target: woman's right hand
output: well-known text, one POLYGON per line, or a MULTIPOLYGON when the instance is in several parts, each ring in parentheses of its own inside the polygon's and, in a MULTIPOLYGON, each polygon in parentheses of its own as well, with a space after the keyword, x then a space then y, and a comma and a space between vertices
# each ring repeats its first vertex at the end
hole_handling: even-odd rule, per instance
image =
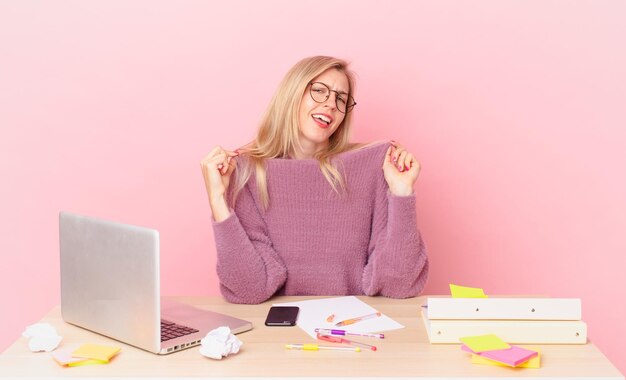
POLYGON ((226 201, 225 195, 229 185, 231 176, 236 167, 236 160, 232 159, 239 153, 226 150, 217 145, 213 150, 202 159, 200 163, 205 183, 207 193, 215 221, 220 221, 226 219, 230 213, 226 201))

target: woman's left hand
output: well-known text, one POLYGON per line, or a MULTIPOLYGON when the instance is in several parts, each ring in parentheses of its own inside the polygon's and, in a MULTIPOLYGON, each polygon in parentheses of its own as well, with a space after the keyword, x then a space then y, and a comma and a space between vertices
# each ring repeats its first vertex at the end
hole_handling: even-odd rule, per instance
POLYGON ((400 145, 392 141, 392 146, 387 150, 384 161, 383 166, 384 177, 392 194, 399 196, 407 196, 413 194, 413 186, 417 179, 420 171, 420 164, 411 153, 407 151, 400 145))

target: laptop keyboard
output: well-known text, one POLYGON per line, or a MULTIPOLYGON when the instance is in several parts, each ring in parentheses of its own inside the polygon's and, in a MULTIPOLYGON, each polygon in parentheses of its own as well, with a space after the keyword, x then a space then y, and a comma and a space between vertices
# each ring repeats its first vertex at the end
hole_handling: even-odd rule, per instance
POLYGON ((168 340, 191 334, 200 331, 195 329, 185 326, 177 324, 173 322, 161 319, 161 341, 164 342, 168 340))

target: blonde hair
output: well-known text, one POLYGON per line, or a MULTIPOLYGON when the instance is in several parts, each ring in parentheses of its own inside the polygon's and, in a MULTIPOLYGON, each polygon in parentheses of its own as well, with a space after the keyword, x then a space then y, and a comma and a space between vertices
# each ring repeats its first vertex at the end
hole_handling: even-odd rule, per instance
MULTIPOLYGON (((299 145, 299 112, 302 99, 309 84, 312 80, 328 70, 335 69, 346 75, 349 83, 349 95, 354 97, 355 84, 354 75, 348 68, 348 63, 343 60, 326 56, 315 56, 303 59, 294 65, 284 77, 275 93, 261 122, 256 138, 249 144, 239 150, 238 166, 235 180, 230 190, 230 202, 233 206, 238 194, 246 184, 250 177, 254 168, 258 192, 264 209, 269 207, 265 161, 267 159, 288 157, 299 145)), ((329 139, 329 143, 326 149, 317 153, 314 157, 319 161, 320 169, 334 191, 338 193, 345 190, 345 182, 340 172, 331 162, 333 156, 350 149, 349 139, 351 112, 348 112, 339 126, 329 139)))

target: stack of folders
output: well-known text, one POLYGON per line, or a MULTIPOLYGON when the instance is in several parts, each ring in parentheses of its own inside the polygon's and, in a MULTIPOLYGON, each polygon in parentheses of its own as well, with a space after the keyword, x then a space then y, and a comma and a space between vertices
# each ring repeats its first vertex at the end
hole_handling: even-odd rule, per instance
POLYGON ((431 297, 427 299, 427 304, 421 307, 423 320, 431 343, 460 343, 459 338, 487 334, 495 334, 507 343, 520 344, 585 344, 587 340, 587 324, 581 320, 581 299, 559 298, 508 298, 504 297, 472 298, 431 297))

